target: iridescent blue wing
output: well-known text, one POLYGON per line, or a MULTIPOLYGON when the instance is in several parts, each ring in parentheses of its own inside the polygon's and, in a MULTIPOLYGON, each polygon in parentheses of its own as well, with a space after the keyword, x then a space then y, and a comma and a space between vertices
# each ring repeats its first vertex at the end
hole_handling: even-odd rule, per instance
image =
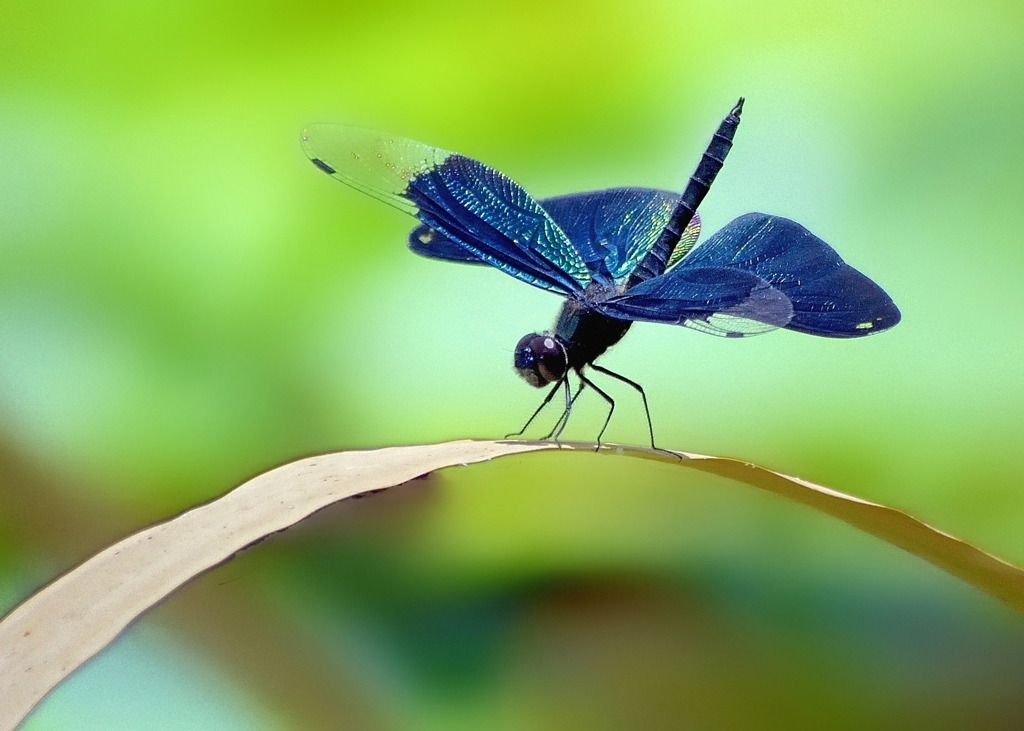
POLYGON ((901 320, 900 312, 886 292, 870 279, 849 265, 827 244, 798 223, 784 218, 758 213, 751 213, 737 218, 698 247, 674 271, 712 267, 723 267, 754 274, 785 295, 792 304, 792 318, 782 326, 788 329, 821 336, 843 338, 864 336, 890 328, 901 320))
POLYGON ((488 264, 476 254, 457 242, 452 240, 439 231, 425 224, 421 224, 410 233, 408 239, 408 246, 412 251, 425 257, 454 262, 483 265, 488 264))
POLYGON ((302 136, 302 147, 316 167, 345 183, 413 215, 442 236, 480 260, 532 285, 562 293, 582 290, 592 278, 586 264, 596 258, 593 252, 579 252, 543 208, 514 181, 475 160, 408 140, 365 129, 323 124, 308 126, 302 136))
MULTIPOLYGON (((605 252, 605 263, 615 283, 622 283, 651 248, 664 228, 679 197, 676 193, 654 189, 625 187, 542 199, 541 204, 577 247, 586 246, 597 247, 605 252)), ((680 260, 696 243, 700 230, 700 219, 696 216, 685 229, 670 261, 670 266, 680 260)))
POLYGON ((780 327, 826 337, 858 337, 888 329, 899 322, 901 314, 887 294, 871 280, 844 262, 832 248, 794 221, 753 212, 735 220, 698 247, 675 268, 635 286, 597 306, 603 312, 613 317, 680 324, 703 332, 728 337, 741 337, 762 333, 780 327))
POLYGON ((754 273, 731 267, 710 265, 706 266, 678 266, 662 275, 647 280, 594 306, 603 313, 615 318, 683 325, 711 334, 731 337, 743 337, 787 326, 793 315, 792 303, 785 294, 754 273))
MULTIPOLYGON (((543 199, 539 201, 576 248, 592 247, 600 251, 610 275, 616 283, 622 283, 650 249, 664 227, 679 196, 672 192, 643 188, 617 188, 607 190, 574 194, 543 199)), ((409 238, 409 246, 415 252, 432 258, 471 263, 480 263, 476 257, 466 255, 465 249, 424 224, 414 229, 409 238)), ((698 240, 701 220, 696 215, 686 229, 669 262, 669 267, 680 261, 698 240)))

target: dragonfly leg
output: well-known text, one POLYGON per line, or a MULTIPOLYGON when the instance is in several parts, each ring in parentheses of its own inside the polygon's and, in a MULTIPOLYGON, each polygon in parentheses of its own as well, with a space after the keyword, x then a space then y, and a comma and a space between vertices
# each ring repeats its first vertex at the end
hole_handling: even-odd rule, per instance
POLYGON ((575 394, 570 399, 569 392, 568 381, 566 377, 566 404, 565 409, 555 426, 544 438, 545 440, 553 438, 557 444, 561 435, 567 425, 568 419, 573 406, 585 386, 582 381, 575 394))
POLYGON ((679 457, 676 453, 656 447, 652 421, 647 398, 643 388, 637 383, 621 375, 601 366, 591 363, 590 367, 597 371, 614 378, 630 386, 639 392, 641 396, 649 429, 650 440, 652 449, 679 457))
POLYGON ((597 443, 595 451, 599 451, 601 444, 601 439, 611 419, 615 406, 614 400, 606 393, 580 372, 578 372, 581 382, 587 384, 600 395, 610 406, 609 412, 599 433, 597 439, 597 443))
POLYGON ((556 382, 551 390, 547 394, 539 406, 519 431, 505 435, 505 439, 521 436, 552 399, 560 386, 565 382, 567 387, 567 378, 565 377, 556 382))
POLYGON ((653 427, 646 395, 642 387, 637 383, 623 376, 608 369, 592 363, 590 367, 597 371, 614 378, 634 388, 641 396, 648 424, 650 440, 652 449, 657 449, 654 438, 653 427))

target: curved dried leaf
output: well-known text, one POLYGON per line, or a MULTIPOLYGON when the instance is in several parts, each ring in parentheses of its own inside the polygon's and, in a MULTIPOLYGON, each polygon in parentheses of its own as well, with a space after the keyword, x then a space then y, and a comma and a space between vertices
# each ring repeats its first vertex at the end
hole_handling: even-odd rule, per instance
MULTIPOLYGON (((12 731, 51 689, 115 638, 133 620, 184 583, 268 535, 291 526, 321 508, 348 497, 396 485, 440 468, 483 461, 502 456, 557 448, 550 442, 497 442, 468 440, 439 444, 336 453, 296 461, 259 475, 218 499, 135 534, 106 549, 33 595, 0 621, 0 731, 12 731)), ((644 448, 608 445, 600 451, 665 462, 725 477, 772 492, 837 518, 921 557, 1024 613, 1024 571, 928 525, 903 512, 740 461, 687 453, 670 454, 644 448)), ((594 449, 592 444, 566 444, 568 449, 594 449)))

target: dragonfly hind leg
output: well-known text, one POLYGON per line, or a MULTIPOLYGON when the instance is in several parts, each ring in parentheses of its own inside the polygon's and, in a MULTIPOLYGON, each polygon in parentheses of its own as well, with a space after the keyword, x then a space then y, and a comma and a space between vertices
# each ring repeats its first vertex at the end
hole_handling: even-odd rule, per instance
POLYGON ((653 430, 653 425, 651 417, 647 398, 643 388, 636 382, 610 370, 595 364, 591 363, 590 367, 597 371, 616 379, 634 388, 641 396, 648 425, 651 447, 654 450, 675 456, 679 459, 679 455, 669 450, 662 449, 656 446, 653 430))

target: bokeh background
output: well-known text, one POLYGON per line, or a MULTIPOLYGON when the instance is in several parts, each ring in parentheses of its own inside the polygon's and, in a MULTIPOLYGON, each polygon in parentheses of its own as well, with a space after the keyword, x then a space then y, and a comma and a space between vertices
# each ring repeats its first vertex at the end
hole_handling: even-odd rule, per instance
MULTIPOLYGON (((417 259, 403 245, 413 220, 328 179, 309 164, 297 145, 300 128, 314 120, 376 127, 475 157, 507 173, 538 197, 618 185, 681 188, 718 122, 741 94, 749 100, 732 154, 702 209, 706 233, 751 209, 797 218, 886 288, 905 314, 896 330, 858 341, 832 341, 786 332, 732 342, 673 327, 640 324, 603 362, 646 385, 661 445, 742 458, 898 507, 1019 564, 1024 563, 1024 335, 1024 5, 1010 0, 741 1, 350 3, 1 1, 0 6, 0 610, 6 611, 46 581, 127 532, 211 498, 272 465, 318 451, 502 435, 519 427, 541 396, 511 372, 511 348, 523 333, 551 326, 559 300, 494 271, 417 259)), ((584 454, 553 454, 447 471, 368 499, 346 502, 262 544, 171 597, 51 695, 27 723, 27 729, 863 729, 1024 728, 1024 619, 923 562, 831 520, 744 487, 664 466, 584 454)), ((620 405, 607 437, 643 444, 646 430, 635 395, 610 383, 620 405)), ((593 398, 576 412, 567 437, 593 439, 603 414, 593 398)))

